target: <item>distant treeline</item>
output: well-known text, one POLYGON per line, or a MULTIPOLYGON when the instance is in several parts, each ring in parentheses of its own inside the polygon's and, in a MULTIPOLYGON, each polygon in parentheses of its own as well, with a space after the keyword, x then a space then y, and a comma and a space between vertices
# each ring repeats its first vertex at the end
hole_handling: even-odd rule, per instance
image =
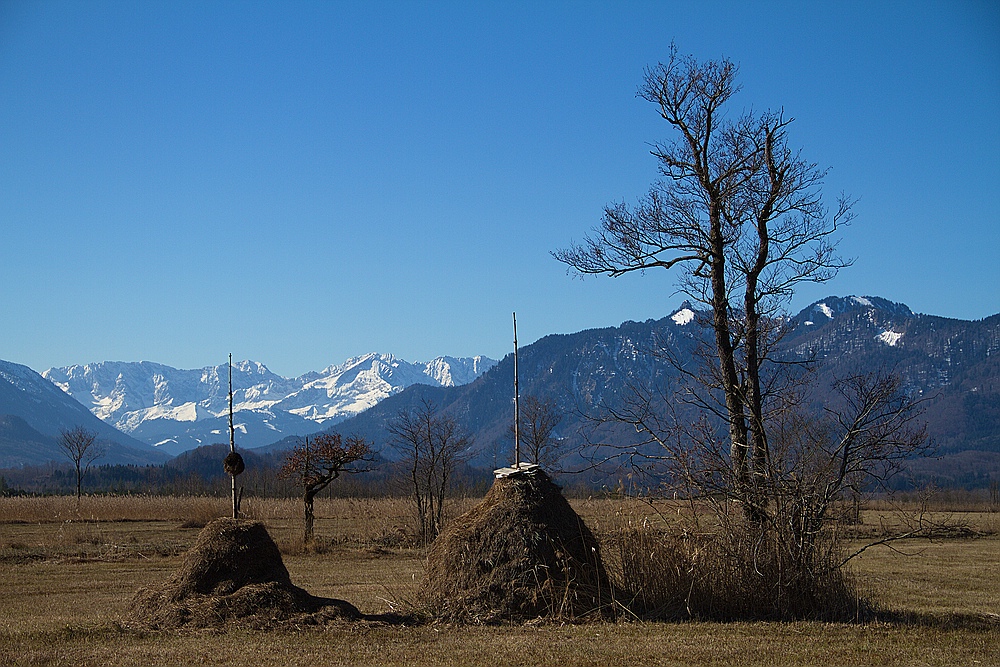
MULTIPOLYGON (((96 465, 89 470, 84 479, 85 493, 188 495, 227 495, 230 491, 230 477, 224 472, 222 462, 229 449, 228 445, 219 444, 195 448, 161 465, 96 465)), ((404 496, 409 493, 408 472, 402 464, 376 456, 370 471, 354 474, 344 474, 323 492, 323 497, 369 497, 404 496)), ((0 495, 38 495, 67 494, 75 491, 75 473, 68 461, 0 470, 0 495)), ((251 450, 242 450, 246 469, 237 479, 239 485, 243 486, 245 495, 260 497, 293 497, 301 495, 302 490, 293 480, 280 478, 278 474, 286 453, 256 453, 251 450)), ((484 494, 492 482, 492 471, 463 466, 456 471, 451 492, 456 495, 484 494)))
MULTIPOLYGON (((98 465, 91 468, 84 478, 85 493, 227 496, 230 491, 230 479, 223 470, 222 461, 230 449, 225 443, 192 449, 161 465, 98 465)), ((1000 455, 989 452, 964 452, 958 455, 914 460, 909 471, 896 476, 889 485, 896 490, 912 490, 930 486, 942 489, 984 490, 994 488, 1000 478, 1000 455)), ((376 456, 369 472, 343 475, 323 491, 322 497, 364 497, 407 496, 411 491, 409 471, 404 464, 376 456)), ((71 464, 67 461, 19 468, 0 469, 0 495, 59 495, 74 492, 76 480, 71 464)), ((247 470, 237 478, 247 497, 297 497, 303 492, 294 480, 280 478, 278 473, 287 452, 259 453, 242 449, 247 470)), ((556 480, 568 495, 579 497, 597 494, 655 494, 656 482, 643 476, 631 476, 628 471, 597 470, 585 475, 566 474, 557 476, 556 480)), ((493 482, 492 470, 461 464, 456 471, 450 492, 453 496, 483 495, 493 482)))

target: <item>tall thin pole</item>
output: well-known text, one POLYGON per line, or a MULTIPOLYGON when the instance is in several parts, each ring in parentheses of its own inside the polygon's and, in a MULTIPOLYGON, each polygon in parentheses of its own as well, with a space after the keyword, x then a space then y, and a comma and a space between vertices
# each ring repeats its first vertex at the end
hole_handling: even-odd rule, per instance
POLYGON ((514 468, 519 468, 520 464, 519 422, 519 398, 518 375, 517 337, 516 322, 516 311, 513 315, 514 349, 514 430, 515 452, 515 463, 514 468))
MULTIPOLYGON (((235 454, 235 433, 233 415, 233 400, 232 377, 232 353, 229 353, 229 422, 230 438, 231 454, 235 454)), ((239 508, 240 500, 237 495, 236 474, 231 475, 232 483, 232 496, 233 518, 238 520, 239 516, 239 508)))
POLYGON ((229 424, 230 438, 231 452, 235 452, 235 442, 233 414, 233 400, 232 377, 232 353, 229 353, 229 391, 228 395, 229 407, 229 424))

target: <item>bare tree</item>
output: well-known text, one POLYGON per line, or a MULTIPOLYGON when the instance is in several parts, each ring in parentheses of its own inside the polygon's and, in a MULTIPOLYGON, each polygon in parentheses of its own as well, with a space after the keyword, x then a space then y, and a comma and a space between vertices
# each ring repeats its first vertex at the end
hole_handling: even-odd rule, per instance
POLYGON ((343 473, 358 473, 368 469, 356 464, 370 460, 371 448, 363 438, 350 437, 345 442, 340 434, 334 433, 304 438, 289 452, 279 473, 280 478, 296 478, 303 489, 304 515, 304 542, 311 543, 314 537, 314 497, 343 473))
MULTIPOLYGON (((619 203, 606 207, 600 226, 581 243, 553 254, 577 273, 616 276, 649 269, 671 270, 678 276, 678 290, 695 303, 707 334, 689 359, 661 349, 682 378, 675 390, 658 393, 638 386, 623 406, 609 411, 611 419, 631 424, 654 448, 632 450, 649 467, 659 467, 674 490, 715 509, 715 520, 738 571, 752 578, 761 576, 767 551, 775 579, 760 583, 780 597, 804 581, 802 598, 820 599, 810 587, 840 568, 831 551, 820 554, 815 544, 843 495, 874 487, 892 474, 901 460, 924 449, 927 437, 917 423, 921 404, 906 395, 897 377, 880 371, 859 373, 839 380, 826 404, 817 407, 810 363, 778 356, 777 345, 787 330, 786 306, 796 286, 804 282, 823 283, 851 262, 837 256, 835 233, 853 218, 852 201, 842 195, 831 212, 822 202, 824 171, 789 145, 787 130, 792 121, 780 111, 726 113, 727 105, 739 90, 736 65, 728 60, 699 62, 672 49, 667 63, 648 70, 638 95, 655 105, 674 137, 653 147, 662 177, 635 206, 619 203), (728 507, 734 500, 741 510, 737 523, 728 507)), ((786 601, 776 600, 775 609, 788 609, 786 601)))
POLYGON ((57 443, 61 451, 71 460, 75 467, 77 486, 77 502, 79 506, 82 493, 82 479, 93 462, 105 454, 105 448, 96 441, 96 433, 78 425, 68 430, 62 430, 61 435, 57 443))
POLYGON ((747 113, 731 119, 725 112, 726 105, 738 91, 737 66, 729 60, 699 62, 672 49, 667 63, 648 70, 638 95, 654 104, 675 134, 674 139, 654 146, 662 177, 634 207, 621 203, 606 207, 601 226, 581 244, 553 254, 578 273, 616 276, 649 269, 677 270, 680 291, 707 308, 714 337, 712 352, 701 357, 710 364, 696 372, 682 364, 682 369, 708 389, 695 398, 707 409, 719 413, 728 427, 733 491, 749 515, 761 518, 757 491, 768 457, 768 433, 764 426, 768 399, 766 370, 775 344, 782 334, 780 313, 798 282, 825 282, 850 263, 838 257, 832 235, 852 218, 852 202, 842 196, 833 214, 822 204, 821 187, 826 172, 803 158, 788 145, 786 130, 792 121, 779 112, 747 113))
POLYGON ((410 476, 411 495, 416 513, 418 531, 422 543, 429 543, 436 538, 444 524, 444 502, 457 466, 466 460, 472 440, 450 416, 440 414, 432 402, 425 400, 414 410, 403 410, 389 423, 388 428, 393 437, 392 446, 401 453, 410 476))
MULTIPOLYGON (((519 436, 523 452, 529 460, 551 470, 558 464, 563 455, 560 449, 561 441, 553 435, 563 417, 558 408, 556 401, 552 399, 543 399, 533 395, 521 396, 519 436)), ((509 429, 509 436, 513 438, 513 425, 509 429)))

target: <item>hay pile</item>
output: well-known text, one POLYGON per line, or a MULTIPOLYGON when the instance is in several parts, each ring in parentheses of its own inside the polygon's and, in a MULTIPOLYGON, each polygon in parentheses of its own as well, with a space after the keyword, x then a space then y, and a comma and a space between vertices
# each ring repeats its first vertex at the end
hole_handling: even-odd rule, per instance
POLYGON ((344 601, 315 597, 292 584, 278 548, 261 522, 219 518, 205 526, 194 545, 187 553, 179 570, 160 587, 139 590, 129 606, 128 621, 149 628, 203 627, 216 626, 232 621, 241 621, 261 626, 303 615, 313 615, 304 622, 319 622, 338 618, 357 619, 362 615, 355 607, 344 601))
POLYGON ((540 469, 529 474, 519 474, 496 480, 481 504, 450 524, 434 542, 427 559, 427 574, 421 590, 421 600, 432 613, 449 620, 478 623, 521 621, 542 617, 572 619, 603 614, 610 609, 611 591, 596 539, 548 476, 540 469))

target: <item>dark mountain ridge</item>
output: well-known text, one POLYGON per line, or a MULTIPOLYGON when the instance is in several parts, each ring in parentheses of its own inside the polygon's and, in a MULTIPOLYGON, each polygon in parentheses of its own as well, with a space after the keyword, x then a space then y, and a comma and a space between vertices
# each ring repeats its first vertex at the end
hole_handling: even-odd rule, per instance
MULTIPOLYGON (((809 306, 789 321, 789 331, 780 344, 781 353, 790 358, 817 361, 817 387, 828 386, 837 378, 859 370, 885 368, 901 374, 907 391, 925 399, 925 418, 940 455, 914 465, 914 470, 947 483, 961 461, 973 460, 1000 479, 1000 313, 974 322, 913 313, 907 306, 877 297, 830 297, 809 306), (968 450, 983 453, 969 459, 968 450)), ((520 394, 555 400, 564 416, 556 432, 570 451, 588 442, 612 442, 624 446, 639 442, 634 430, 619 424, 596 424, 590 418, 608 407, 619 407, 634 385, 666 389, 676 377, 676 371, 658 351, 665 349, 681 360, 690 357, 699 339, 709 333, 699 316, 685 304, 676 313, 662 319, 545 337, 519 351, 520 394)), ((393 457, 387 423, 398 414, 428 399, 476 437, 474 460, 482 465, 507 464, 510 441, 508 430, 513 418, 513 358, 510 354, 476 381, 463 387, 441 388, 413 386, 334 428, 340 432, 368 437, 393 457)), ((272 450, 290 447, 290 439, 267 447, 272 450)))

